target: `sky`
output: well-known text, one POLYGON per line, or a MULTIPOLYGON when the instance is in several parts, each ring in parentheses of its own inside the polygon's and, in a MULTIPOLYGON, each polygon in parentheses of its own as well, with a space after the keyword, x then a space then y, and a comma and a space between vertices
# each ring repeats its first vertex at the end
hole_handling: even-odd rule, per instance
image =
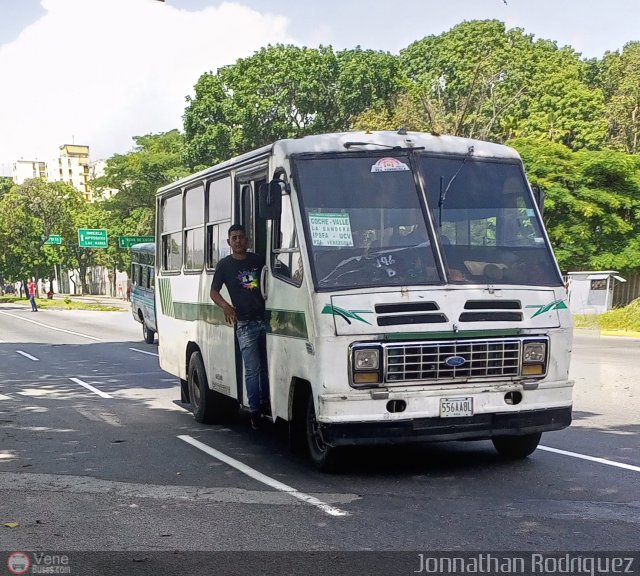
POLYGON ((629 41, 640 40, 640 0, 402 0, 240 0, 232 2, 213 0, 0 0, 0 175, 11 176, 11 164, 20 158, 49 161, 57 156, 60 145, 72 143, 90 145, 92 161, 128 152, 134 147, 133 136, 182 129, 182 116, 197 79, 204 73, 246 57, 268 44, 289 43, 304 46, 332 45, 337 50, 358 46, 395 53, 424 36, 441 34, 464 20, 501 19, 509 28, 518 27, 535 36, 556 41, 559 46, 570 45, 585 58, 602 57, 606 51, 620 50, 629 41))

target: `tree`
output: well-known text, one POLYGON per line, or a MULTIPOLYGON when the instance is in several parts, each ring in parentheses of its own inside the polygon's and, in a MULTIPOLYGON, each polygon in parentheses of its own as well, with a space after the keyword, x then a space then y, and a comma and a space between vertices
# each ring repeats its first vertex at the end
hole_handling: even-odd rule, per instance
POLYGON ((563 145, 529 138, 508 142, 521 153, 531 182, 546 188, 545 221, 559 265, 564 271, 597 268, 633 269, 640 264, 640 260, 634 250, 638 245, 640 234, 640 162, 634 157, 623 153, 610 151, 589 151, 573 152, 563 145))
POLYGON ((11 178, 5 177, 0 177, 0 199, 8 192, 13 188, 14 184, 13 180, 11 178))
POLYGON ((596 82, 602 89, 606 98, 610 140, 613 145, 632 154, 636 154, 640 149, 640 42, 630 42, 624 46, 621 54, 617 51, 606 53, 602 61, 596 82))
POLYGON ((359 46, 354 49, 337 52, 338 70, 336 92, 340 117, 337 128, 346 129, 352 126, 357 118, 366 111, 371 110, 384 111, 391 107, 397 95, 405 90, 407 85, 407 80, 403 73, 401 63, 399 58, 386 52, 363 50, 359 46))
MULTIPOLYGON (((107 160, 105 175, 92 181, 92 186, 98 191, 115 188, 118 192, 106 202, 107 209, 123 220, 133 213, 155 212, 155 195, 158 188, 189 174, 189 170, 185 165, 183 137, 177 129, 170 132, 133 137, 136 145, 129 154, 117 154, 107 160)), ((149 217, 144 216, 146 222, 149 217)), ((152 232, 152 228, 145 233, 152 232)))
POLYGON ((58 247, 44 245, 50 234, 61 234, 71 226, 73 212, 84 203, 81 194, 72 187, 61 182, 49 183, 39 179, 27 180, 22 186, 15 186, 0 199, 0 258, 2 259, 4 272, 7 277, 18 279, 26 276, 51 277, 53 265, 64 261, 58 247))
POLYGON ((185 112, 184 121, 189 163, 195 168, 207 166, 278 139, 334 130, 340 116, 335 92, 338 73, 338 61, 331 47, 310 48, 279 44, 263 48, 251 57, 238 60, 235 64, 221 68, 217 72, 204 74, 195 86, 195 98, 187 97, 188 106, 185 112))
POLYGON ((532 40, 518 29, 507 32, 503 23, 496 20, 465 22, 438 36, 429 36, 412 44, 400 53, 407 73, 413 84, 410 91, 416 110, 420 111, 423 124, 429 126, 430 131, 471 137, 488 138, 496 133, 501 117, 519 107, 528 87, 526 68, 523 64, 527 53, 531 50, 532 40))
POLYGON ((606 126, 603 121, 604 103, 600 91, 589 87, 586 81, 588 66, 579 60, 579 55, 569 48, 558 49, 553 41, 535 40, 520 29, 506 30, 504 24, 498 21, 473 21, 463 23, 438 36, 430 36, 414 43, 401 52, 401 57, 412 84, 408 92, 410 101, 400 98, 397 103, 403 106, 402 114, 408 115, 405 125, 432 132, 503 141, 515 134, 542 137, 564 144, 574 149, 598 147, 605 138, 606 126))

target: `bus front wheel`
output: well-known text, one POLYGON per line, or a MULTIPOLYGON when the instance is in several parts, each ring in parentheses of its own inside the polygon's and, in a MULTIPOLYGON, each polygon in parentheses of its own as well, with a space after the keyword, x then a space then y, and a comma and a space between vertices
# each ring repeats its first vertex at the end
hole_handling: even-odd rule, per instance
POLYGON ((517 436, 512 436, 496 437, 492 439, 495 448, 501 457, 508 460, 517 460, 526 458, 535 451, 541 438, 541 432, 532 434, 517 436))
POLYGON ((325 443, 322 437, 319 424, 316 417, 313 395, 310 392, 307 396, 306 415, 305 424, 307 444, 310 458, 317 469, 323 472, 330 472, 335 470, 338 465, 338 453, 337 449, 325 443))

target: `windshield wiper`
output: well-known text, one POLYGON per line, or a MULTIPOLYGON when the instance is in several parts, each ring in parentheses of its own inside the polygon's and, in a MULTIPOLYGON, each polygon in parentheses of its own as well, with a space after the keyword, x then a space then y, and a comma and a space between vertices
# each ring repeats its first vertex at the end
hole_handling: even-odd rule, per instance
POLYGON ((444 177, 440 175, 440 192, 438 205, 439 209, 439 227, 442 228, 442 211, 443 207, 446 197, 446 195, 452 184, 462 169, 468 158, 473 154, 474 150, 474 146, 469 146, 467 153, 455 174, 452 176, 447 185, 443 190, 444 177))
POLYGON ((344 147, 348 149, 354 146, 366 146, 370 145, 373 146, 377 146, 394 150, 400 150, 404 149, 400 146, 396 146, 373 142, 348 141, 344 143, 344 147))

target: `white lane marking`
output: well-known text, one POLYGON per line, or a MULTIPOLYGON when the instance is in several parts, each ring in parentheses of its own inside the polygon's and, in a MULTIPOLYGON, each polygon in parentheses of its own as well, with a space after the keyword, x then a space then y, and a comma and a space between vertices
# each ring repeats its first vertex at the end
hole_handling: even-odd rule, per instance
POLYGON ((158 354, 142 350, 136 348, 132 348, 130 347, 129 349, 140 353, 158 357, 159 356, 158 354))
POLYGON ((188 435, 179 435, 178 438, 236 469, 250 477, 275 489, 286 493, 302 501, 317 507, 324 512, 332 516, 350 516, 349 512, 344 511, 329 505, 315 498, 267 476, 246 465, 199 441, 188 435))
POLYGON ((95 393, 103 398, 113 398, 109 394, 105 393, 89 384, 84 382, 81 380, 77 378, 68 378, 72 381, 82 386, 95 393))
POLYGON ((606 459, 563 450, 553 448, 545 446, 538 446, 538 449, 550 452, 599 463, 615 467, 617 467, 633 471, 640 472, 640 467, 614 461, 606 459))
POLYGON ((82 337, 98 341, 103 341, 103 339, 96 337, 72 331, 55 327, 45 324, 26 318, 6 312, 0 311, 0 315, 1 314, 8 316, 27 322, 29 322, 48 329, 82 337))
POLYGON ((17 353, 33 361, 39 361, 39 359, 25 352, 20 350, 16 350, 17 353))

